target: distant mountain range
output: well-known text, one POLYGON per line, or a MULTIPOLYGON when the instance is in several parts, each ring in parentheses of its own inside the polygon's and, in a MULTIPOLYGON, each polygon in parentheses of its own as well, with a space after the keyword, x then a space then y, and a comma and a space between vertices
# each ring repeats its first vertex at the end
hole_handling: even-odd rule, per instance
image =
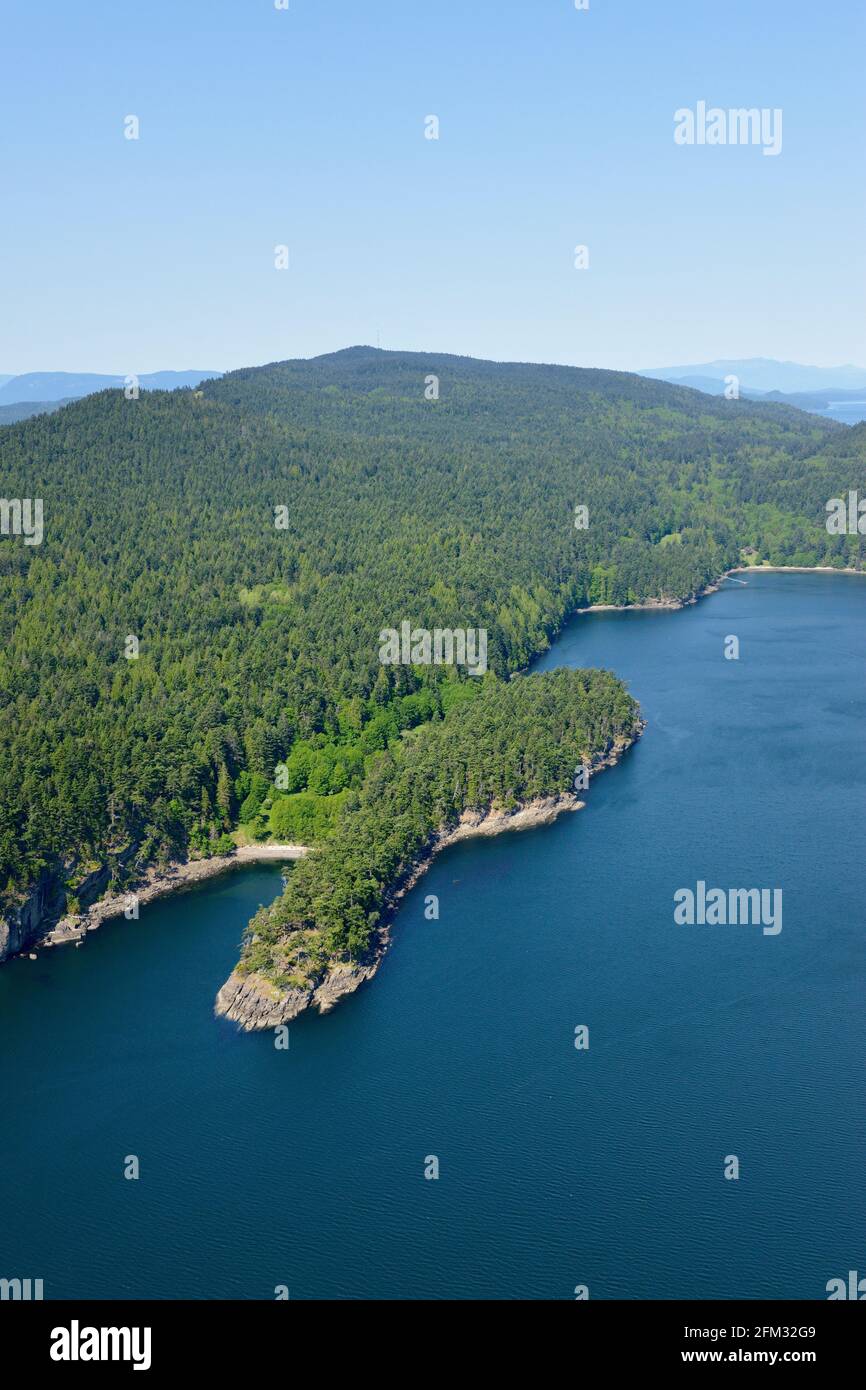
POLYGON ((727 377, 738 377, 740 395, 747 398, 789 405, 799 409, 823 415, 849 425, 866 419, 866 369, 848 364, 833 368, 824 368, 760 358, 748 359, 724 359, 706 363, 644 370, 639 375, 687 387, 713 395, 723 394, 727 377))
MULTIPOLYGON (((91 373, 45 372, 32 372, 16 375, 0 374, 0 406, 29 402, 37 404, 63 401, 88 395, 109 388, 123 387, 128 374, 115 375, 91 373)), ((139 375, 138 379, 142 390, 171 390, 181 387, 195 387, 203 380, 222 376, 222 372, 215 370, 167 371, 139 375)))
POLYGON ((831 368, 811 366, 762 358, 746 359, 723 359, 704 363, 642 370, 639 375, 705 390, 715 389, 704 383, 720 383, 729 375, 737 375, 741 388, 758 393, 780 392, 793 393, 838 389, 856 390, 866 388, 866 369, 849 364, 831 368))

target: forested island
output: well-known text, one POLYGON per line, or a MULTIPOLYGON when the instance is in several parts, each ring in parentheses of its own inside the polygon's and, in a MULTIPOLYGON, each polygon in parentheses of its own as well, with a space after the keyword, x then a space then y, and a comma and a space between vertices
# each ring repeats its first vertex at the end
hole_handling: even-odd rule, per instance
POLYGON ((559 686, 521 675, 573 610, 587 605, 687 601, 739 562, 862 568, 864 536, 827 534, 824 504, 854 488, 866 496, 866 425, 848 429, 784 406, 721 399, 629 374, 361 349, 232 373, 193 390, 143 393, 136 401, 110 390, 0 430, 0 490, 4 498, 43 498, 45 535, 38 546, 13 533, 0 538, 0 958, 38 939, 47 921, 135 883, 145 867, 229 851, 237 841, 286 840, 320 847, 291 874, 286 896, 251 926, 240 969, 283 991, 306 988, 336 960, 348 965, 369 955, 394 881, 453 818, 557 794, 568 762, 634 735, 636 712, 612 676, 559 686), (423 627, 487 629, 489 673, 476 678, 454 666, 381 664, 379 632, 404 620, 423 627), (437 759, 455 774, 448 800, 434 776, 429 794, 419 786, 437 759), (462 736, 468 726, 490 750, 490 767, 476 767, 462 736))

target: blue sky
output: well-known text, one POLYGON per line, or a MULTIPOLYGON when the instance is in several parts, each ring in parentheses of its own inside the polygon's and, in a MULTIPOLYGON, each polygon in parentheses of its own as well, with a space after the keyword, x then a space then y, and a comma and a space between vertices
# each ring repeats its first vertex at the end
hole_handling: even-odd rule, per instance
POLYGON ((759 354, 825 365, 866 361, 863 53, 866 9, 859 0, 660 0, 593 0, 585 13, 568 0, 296 0, 279 12, 271 0, 3 1, 0 61, 0 154, 2 161, 0 371, 59 370, 143 372, 165 368, 229 368, 378 341, 387 347, 631 369, 759 354), (676 146, 673 112, 703 100, 721 107, 783 108, 783 149, 775 158, 752 146, 676 146), (124 140, 123 121, 130 113, 140 117, 140 140, 124 140), (273 269, 276 244, 289 245, 290 270, 273 269), (573 269, 576 244, 589 246, 589 270, 573 269), (424 118, 439 117, 440 140, 424 139, 424 118))

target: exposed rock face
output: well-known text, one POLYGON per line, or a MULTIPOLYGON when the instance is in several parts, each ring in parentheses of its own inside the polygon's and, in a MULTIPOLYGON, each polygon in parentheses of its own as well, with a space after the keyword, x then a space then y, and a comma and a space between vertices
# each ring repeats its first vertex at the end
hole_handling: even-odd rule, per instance
POLYGON ((55 876, 46 872, 40 876, 29 894, 19 905, 0 917, 0 961, 25 950, 39 939, 45 920, 62 911, 65 901, 65 889, 55 876))
POLYGON ((49 947, 78 941, 104 921, 124 915, 132 893, 137 898, 139 907, 155 899, 243 864, 261 861, 289 861, 307 854, 306 846, 267 844, 243 845, 230 855, 175 863, 161 868, 152 866, 134 875, 123 892, 103 897, 115 866, 125 867, 140 848, 136 843, 130 845, 76 883, 73 893, 84 910, 77 914, 63 915, 71 878, 77 866, 73 861, 44 873, 23 903, 0 918, 0 962, 32 946, 49 947))
POLYGON ((313 1003, 321 1013, 327 1012, 344 996, 354 992, 366 980, 372 977, 377 969, 383 950, 377 958, 366 963, 342 964, 332 967, 313 993, 313 1003))
POLYGON ((342 997, 353 992, 376 972, 383 950, 379 951, 364 963, 337 963, 328 970, 320 982, 305 989, 297 988, 281 991, 259 974, 242 975, 235 971, 217 993, 215 1013, 238 1023, 247 1031, 269 1029, 288 1022, 308 1008, 316 1008, 322 1013, 328 1012, 342 997))
POLYGON ((83 936, 88 924, 88 911, 76 916, 62 917, 69 893, 73 893, 79 904, 86 909, 100 898, 117 868, 126 866, 139 849, 139 844, 131 843, 113 854, 82 877, 78 875, 82 864, 74 856, 63 862, 56 862, 42 872, 24 901, 0 915, 0 962, 32 946, 56 944, 83 936))
POLYGON ((249 1031, 271 1028, 287 1022, 307 1008, 312 1001, 313 989, 293 989, 282 992, 262 976, 252 973, 245 976, 234 971, 216 995, 215 1012, 241 1024, 243 1028, 249 1031))
MULTIPOLYGON (((399 903, 423 874, 439 851, 458 841, 480 835, 494 835, 511 830, 521 830, 549 824, 563 812, 580 810, 585 804, 574 792, 561 792, 509 810, 465 811, 456 826, 434 833, 416 859, 387 893, 383 902, 380 925, 367 954, 359 962, 334 962, 319 979, 310 981, 307 987, 281 990, 260 974, 234 972, 218 992, 215 1003, 215 1013, 236 1022, 246 1031, 268 1029, 288 1022, 310 1007, 325 1012, 375 974, 389 945, 389 924, 399 903)), ((611 744, 604 752, 594 757, 587 770, 590 777, 616 763, 631 744, 625 741, 611 744)), ((635 738, 641 737, 645 724, 642 720, 636 728, 635 738)))
POLYGON ((572 793, 562 793, 555 796, 540 798, 528 804, 511 810, 482 813, 470 810, 463 813, 457 826, 437 837, 437 851, 454 842, 479 835, 494 835, 510 830, 526 829, 552 823, 561 812, 582 809, 585 803, 572 793))

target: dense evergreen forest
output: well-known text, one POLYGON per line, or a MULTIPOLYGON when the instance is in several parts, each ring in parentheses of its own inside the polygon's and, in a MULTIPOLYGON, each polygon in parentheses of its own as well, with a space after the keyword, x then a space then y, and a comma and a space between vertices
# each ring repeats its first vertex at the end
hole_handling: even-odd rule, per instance
POLYGON ((511 809, 532 799, 571 790, 577 766, 588 766, 615 746, 630 743, 638 732, 638 707, 620 681, 605 671, 565 670, 516 678, 508 684, 494 679, 467 684, 471 697, 444 717, 420 725, 393 747, 375 757, 359 792, 350 794, 335 829, 320 851, 296 864, 282 897, 252 920, 246 938, 240 971, 261 973, 282 987, 299 986, 316 979, 331 960, 362 955, 378 922, 390 888, 408 868, 434 831, 454 825, 464 810, 493 807, 511 809))
MULTIPOLYGON (((628 374, 359 349, 233 373, 189 391, 142 393, 137 401, 111 390, 0 430, 0 496, 44 499, 44 538, 38 546, 15 534, 0 536, 0 893, 6 905, 18 901, 41 872, 64 864, 73 907, 76 880, 107 856, 115 865, 115 885, 138 864, 226 847, 229 832, 330 843, 346 817, 363 815, 367 786, 409 748, 440 735, 455 704, 487 710, 506 677, 526 666, 576 605, 687 597, 745 555, 782 564, 862 564, 863 537, 827 534, 824 503, 854 487, 866 496, 866 425, 848 429, 783 406, 724 400, 628 374), (488 629, 490 674, 478 679, 447 667, 381 665, 379 631, 405 620, 424 627, 488 629), (588 508, 587 528, 575 527, 575 507, 588 508)), ((346 940, 364 933, 352 914, 346 940)), ((322 870, 304 870, 295 893, 322 870)))

